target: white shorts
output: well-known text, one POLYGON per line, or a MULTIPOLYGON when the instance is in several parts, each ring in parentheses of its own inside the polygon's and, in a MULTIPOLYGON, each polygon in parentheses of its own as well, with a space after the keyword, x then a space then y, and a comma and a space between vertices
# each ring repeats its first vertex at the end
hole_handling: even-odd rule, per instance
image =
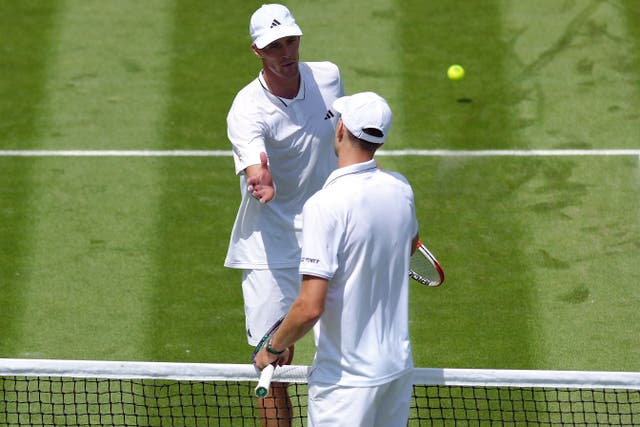
POLYGON ((327 385, 309 384, 308 393, 308 427, 406 427, 408 421, 413 381, 413 372, 409 371, 398 378, 382 385, 369 387, 351 387, 336 385, 327 385))
POLYGON ((275 322, 288 312, 289 308, 298 296, 301 283, 301 277, 296 267, 288 269, 258 270, 243 270, 242 277, 242 284, 244 303, 247 340, 250 345, 256 346, 264 335, 275 322))

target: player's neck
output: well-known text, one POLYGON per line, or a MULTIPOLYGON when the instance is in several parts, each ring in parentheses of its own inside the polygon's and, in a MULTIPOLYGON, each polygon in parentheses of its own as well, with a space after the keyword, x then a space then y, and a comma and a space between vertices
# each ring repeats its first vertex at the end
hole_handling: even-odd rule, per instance
POLYGON ((338 168, 341 168, 361 163, 364 163, 369 161, 373 159, 373 158, 369 156, 370 157, 357 157, 339 158, 338 161, 338 168))
POLYGON ((294 77, 282 77, 270 72, 265 68, 263 71, 263 76, 268 88, 270 92, 279 97, 288 99, 292 99, 296 97, 299 91, 300 85, 300 73, 296 74, 294 77))
POLYGON ((373 153, 360 149, 352 145, 348 145, 341 148, 338 154, 338 167, 340 168, 353 165, 355 164, 367 162, 373 159, 373 153))

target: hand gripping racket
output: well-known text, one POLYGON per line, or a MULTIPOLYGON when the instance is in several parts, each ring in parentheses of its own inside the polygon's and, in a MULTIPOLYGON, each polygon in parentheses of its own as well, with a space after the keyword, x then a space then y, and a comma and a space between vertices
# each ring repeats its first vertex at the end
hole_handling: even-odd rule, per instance
POLYGON ((445 275, 443 270, 439 263, 433 254, 419 240, 417 249, 410 259, 410 266, 409 275, 412 279, 425 286, 434 287, 440 286, 445 281, 445 275))
MULTIPOLYGON (((271 382, 277 362, 276 361, 269 365, 268 365, 261 371, 258 383, 255 389, 255 393, 256 397, 263 398, 268 395, 271 382)), ((254 362, 256 354, 266 345, 269 339, 270 339, 280 326, 285 317, 283 315, 279 320, 274 323, 255 348, 252 357, 252 362, 254 362)))

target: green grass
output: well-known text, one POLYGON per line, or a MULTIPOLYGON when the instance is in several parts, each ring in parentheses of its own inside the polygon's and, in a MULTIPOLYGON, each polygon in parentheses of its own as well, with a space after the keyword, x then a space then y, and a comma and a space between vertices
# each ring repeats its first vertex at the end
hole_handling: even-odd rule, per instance
MULTIPOLYGON (((96 158, 0 158, 0 357, 108 359, 247 363, 251 351, 245 342, 240 273, 221 266, 240 195, 231 158, 96 158)), ((440 289, 412 288, 411 322, 416 365, 442 367, 640 370, 637 258, 640 253, 640 169, 638 157, 379 157, 383 166, 404 173, 413 184, 420 212, 421 234, 446 267, 447 283, 440 289)), ((303 29, 302 59, 332 61, 341 67, 347 92, 375 90, 388 98, 396 116, 387 149, 496 149, 637 148, 640 131, 640 10, 635 0, 508 2, 499 0, 456 3, 410 1, 296 2, 289 4, 303 29), (464 65, 468 75, 461 83, 446 80, 445 71, 452 62, 464 65)), ((171 3, 75 1, 63 2, 6 1, 0 16, 0 95, 0 149, 228 149, 225 117, 236 91, 257 75, 260 65, 249 49, 248 18, 260 2, 227 5, 211 1, 189 0, 171 3)), ((310 363, 313 349, 308 338, 300 348, 298 363, 310 363)))
MULTIPOLYGON (((0 18, 0 54, 4 60, 0 70, 0 143, 3 149, 35 147, 38 135, 38 107, 44 96, 45 67, 47 51, 51 49, 50 34, 54 9, 51 2, 44 6, 40 1, 5 1, 0 18), (4 13, 6 9, 13 13, 4 13)), ((21 296, 21 285, 24 279, 20 274, 23 258, 28 251, 23 238, 31 226, 26 217, 28 209, 27 203, 31 181, 29 177, 31 163, 2 158, 0 162, 0 168, 2 172, 0 198, 0 306, 0 324, 3 330, 1 341, 4 354, 16 354, 18 344, 16 340, 18 333, 17 317, 25 302, 21 296)))
POLYGON ((628 352, 634 353, 633 337, 626 325, 635 318, 634 309, 639 297, 629 284, 637 282, 638 274, 632 267, 638 248, 638 199, 629 195, 637 191, 637 159, 591 159, 524 158, 520 159, 448 160, 430 160, 410 168, 402 168, 417 188, 427 188, 418 198, 418 206, 425 211, 421 219, 423 237, 435 247, 447 268, 448 278, 442 290, 413 289, 414 304, 412 315, 415 336, 422 338, 413 342, 422 364, 443 367, 469 367, 469 359, 475 360, 471 366, 514 368, 531 367, 551 369, 637 369, 628 352), (609 359, 605 364, 601 358, 605 353, 609 359))

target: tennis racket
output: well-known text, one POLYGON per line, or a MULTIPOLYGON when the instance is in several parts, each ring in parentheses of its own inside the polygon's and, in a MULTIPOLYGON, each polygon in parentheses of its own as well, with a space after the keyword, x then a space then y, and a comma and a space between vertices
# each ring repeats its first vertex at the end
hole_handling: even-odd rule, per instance
POLYGON ((445 276, 444 271, 435 257, 422 242, 418 241, 417 249, 410 259, 410 266, 409 275, 412 279, 425 286, 434 287, 440 286, 445 281, 445 276))
MULTIPOLYGON (((268 395, 271 382, 277 364, 277 360, 271 364, 265 367, 260 373, 259 380, 255 390, 256 397, 263 398, 268 395)), ((280 326, 285 317, 283 315, 279 320, 274 323, 255 348, 252 357, 252 362, 255 362, 255 356, 267 343, 280 326)))

